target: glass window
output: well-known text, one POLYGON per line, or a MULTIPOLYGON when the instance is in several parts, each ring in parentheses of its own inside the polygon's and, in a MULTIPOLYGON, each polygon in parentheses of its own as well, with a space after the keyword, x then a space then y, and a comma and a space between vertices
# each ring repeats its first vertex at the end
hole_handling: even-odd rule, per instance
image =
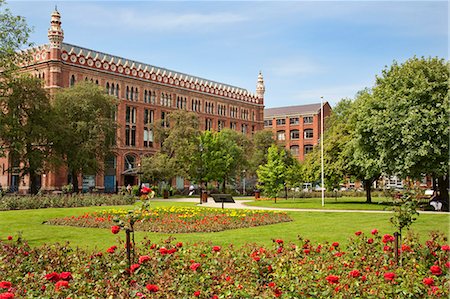
POLYGON ((306 154, 310 153, 313 149, 313 145, 304 145, 304 154, 306 154))
POLYGON ((285 125, 286 121, 285 119, 277 119, 276 122, 277 125, 285 125))
POLYGON ((299 154, 299 146, 295 145, 290 147, 290 151, 293 156, 298 156, 299 154))
POLYGON ((272 120, 265 120, 264 122, 264 126, 267 127, 269 127, 270 126, 271 128, 272 124, 272 120))
POLYGON ((313 138, 313 130, 311 129, 308 129, 304 130, 304 137, 305 139, 309 139, 313 138))
POLYGON ((299 118, 297 117, 295 118, 290 118, 290 124, 293 125, 299 124, 299 118))
POLYGON ((305 116, 307 117, 303 117, 303 123, 306 124, 312 124, 313 122, 313 116, 305 116))
POLYGON ((277 134, 277 140, 281 140, 279 141, 285 140, 285 131, 278 131, 277 134))
POLYGON ((290 133, 290 139, 299 139, 299 130, 291 130, 290 133))

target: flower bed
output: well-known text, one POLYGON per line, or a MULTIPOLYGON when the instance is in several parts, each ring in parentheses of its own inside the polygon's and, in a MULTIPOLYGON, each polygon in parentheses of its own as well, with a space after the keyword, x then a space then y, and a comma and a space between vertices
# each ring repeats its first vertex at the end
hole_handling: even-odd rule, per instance
POLYGON ((281 239, 273 239, 273 247, 265 248, 250 244, 241 248, 216 246, 210 243, 194 244, 183 244, 171 238, 158 244, 147 240, 135 248, 135 255, 129 268, 123 242, 96 252, 88 252, 65 245, 55 245, 33 248, 13 240, 0 241, 0 298, 203 298, 407 298, 449 298, 449 259, 450 247, 440 235, 434 235, 424 244, 419 244, 415 238, 410 237, 405 240, 400 252, 400 264, 394 262, 393 244, 391 235, 382 235, 375 230, 367 233, 356 232, 345 249, 338 243, 313 244, 307 240, 300 239, 295 243, 287 244, 281 239))
POLYGON ((137 210, 133 211, 117 210, 110 210, 87 214, 77 217, 74 216, 49 220, 47 223, 54 225, 63 225, 102 228, 108 228, 112 226, 115 220, 120 219, 126 222, 128 217, 132 216, 137 220, 134 225, 134 230, 139 231, 145 231, 165 233, 217 232, 222 230, 250 227, 292 221, 286 213, 273 211, 249 210, 223 209, 184 207, 169 207, 167 208, 155 208, 148 210, 137 210))

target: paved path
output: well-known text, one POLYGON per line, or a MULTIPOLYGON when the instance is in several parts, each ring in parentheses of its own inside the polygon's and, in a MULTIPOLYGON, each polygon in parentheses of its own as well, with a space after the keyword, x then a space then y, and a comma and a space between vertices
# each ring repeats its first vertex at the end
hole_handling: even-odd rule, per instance
MULTIPOLYGON (((236 200, 235 203, 224 203, 224 207, 230 209, 244 209, 267 210, 295 211, 298 212, 322 212, 345 213, 392 213, 392 211, 378 210, 341 210, 319 209, 311 209, 289 208, 280 208, 264 207, 260 207, 245 205, 246 202, 251 202, 254 200, 236 200)), ((213 199, 210 196, 207 203, 199 204, 199 198, 180 198, 158 199, 154 199, 154 201, 161 201, 184 202, 196 202, 198 207, 199 206, 217 208, 222 208, 222 203, 215 203, 213 199)), ((421 214, 449 214, 444 212, 424 211, 417 211, 421 214)))

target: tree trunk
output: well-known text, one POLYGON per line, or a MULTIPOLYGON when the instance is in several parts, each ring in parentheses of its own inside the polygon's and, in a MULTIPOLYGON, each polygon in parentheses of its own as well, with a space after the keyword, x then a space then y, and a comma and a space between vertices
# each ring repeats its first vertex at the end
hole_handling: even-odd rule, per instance
POLYGON ((364 188, 366 192, 366 203, 372 203, 371 192, 371 188, 373 181, 372 179, 368 179, 363 181, 364 185, 364 188))
POLYGON ((37 176, 35 171, 31 169, 30 169, 29 173, 30 181, 30 192, 32 195, 36 195, 37 194, 39 190, 37 182, 37 176))
POLYGON ((286 185, 284 185, 285 196, 285 200, 289 199, 288 198, 288 189, 286 185))
POLYGON ((442 210, 445 211, 449 211, 449 190, 448 192, 449 184, 449 177, 448 175, 438 176, 438 187, 442 204, 442 210))
POLYGON ((226 178, 223 179, 222 188, 222 193, 226 193, 226 178))
POLYGON ((75 193, 79 193, 78 182, 78 173, 74 170, 72 170, 72 176, 73 192, 75 193))

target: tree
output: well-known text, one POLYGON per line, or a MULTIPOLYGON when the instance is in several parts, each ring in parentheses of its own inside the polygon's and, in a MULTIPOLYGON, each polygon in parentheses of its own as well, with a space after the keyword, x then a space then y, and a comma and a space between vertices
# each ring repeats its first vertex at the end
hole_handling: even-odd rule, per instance
POLYGON ((141 167, 143 171, 143 180, 149 180, 153 182, 159 182, 168 183, 175 176, 177 167, 174 159, 169 157, 166 153, 159 152, 152 156, 143 158, 141 162, 141 167))
POLYGON ((286 177, 286 165, 285 161, 286 153, 284 150, 279 150, 276 145, 272 145, 268 150, 268 160, 266 164, 259 167, 257 171, 258 178, 261 185, 260 186, 269 197, 275 199, 275 203, 279 192, 283 190, 286 177))
POLYGON ((54 135, 54 116, 47 92, 42 87, 42 82, 38 79, 25 75, 20 76, 11 76, 7 82, 4 82, 9 88, 3 92, 0 98, 0 131, 1 141, 4 147, 11 157, 21 162, 18 170, 22 177, 29 175, 30 181, 30 194, 36 194, 39 188, 38 183, 38 177, 43 170, 45 165, 45 161, 50 158, 52 142, 54 135))
POLYGON ((247 158, 249 162, 249 169, 250 175, 256 175, 256 172, 260 165, 263 165, 267 163, 267 156, 268 150, 271 145, 275 144, 275 141, 273 137, 273 132, 270 130, 261 130, 263 131, 258 131, 252 136, 251 143, 251 149, 246 151, 247 158))
POLYGON ((106 94, 102 88, 92 83, 86 82, 81 82, 73 87, 64 89, 55 95, 55 112, 59 119, 58 124, 60 133, 55 141, 55 150, 65 162, 72 177, 74 188, 74 192, 78 192, 78 175, 81 173, 90 174, 97 173, 102 170, 104 159, 109 153, 114 143, 116 130, 116 124, 114 118, 117 102, 115 98, 106 94))
POLYGON ((389 67, 384 69, 381 76, 377 77, 372 97, 369 97, 361 108, 361 112, 357 127, 357 133, 361 136, 358 140, 359 145, 364 149, 373 148, 379 153, 379 160, 383 171, 389 174, 395 174, 403 178, 419 179, 427 173, 438 179, 441 196, 447 210, 449 205, 448 182, 448 173, 449 165, 448 161, 449 146, 448 139, 450 128, 448 124, 449 106, 449 64, 445 60, 437 58, 419 58, 415 57, 402 64, 395 62, 389 67))

